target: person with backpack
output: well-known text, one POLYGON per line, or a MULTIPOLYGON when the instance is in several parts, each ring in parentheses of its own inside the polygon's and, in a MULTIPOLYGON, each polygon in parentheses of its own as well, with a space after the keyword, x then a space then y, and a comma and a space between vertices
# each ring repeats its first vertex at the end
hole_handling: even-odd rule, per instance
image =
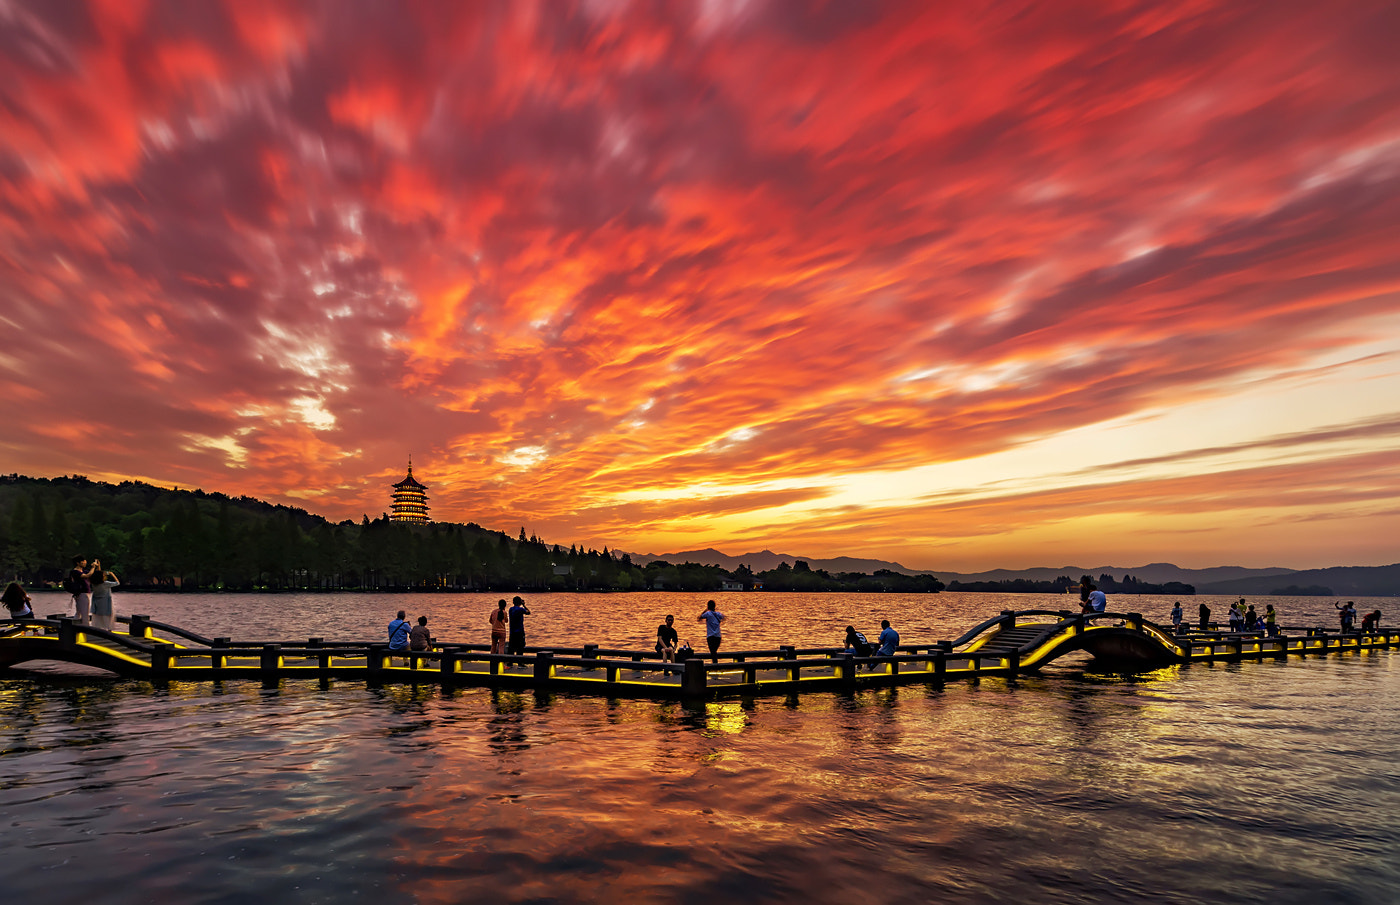
POLYGON ((400 610, 394 620, 388 624, 389 651, 404 651, 408 650, 411 625, 406 619, 406 611, 400 610))

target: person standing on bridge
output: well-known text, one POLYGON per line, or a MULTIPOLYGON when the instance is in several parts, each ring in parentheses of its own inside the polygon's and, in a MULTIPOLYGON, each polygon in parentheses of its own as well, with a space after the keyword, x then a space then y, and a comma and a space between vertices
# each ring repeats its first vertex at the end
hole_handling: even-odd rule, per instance
POLYGON ((1199 630, 1208 632, 1210 624, 1211 610, 1203 601, 1199 606, 1199 630))
POLYGON ((95 569, 101 564, 95 561, 90 567, 87 556, 79 554, 73 557, 74 568, 68 573, 64 583, 65 588, 73 596, 76 621, 82 625, 90 624, 91 592, 91 579, 95 569))
POLYGON ((881 623, 881 632, 878 638, 879 648, 877 652, 878 656, 887 657, 895 655, 900 640, 897 631, 893 629, 889 620, 884 618, 881 623))
POLYGON ((1346 633, 1352 633, 1356 615, 1355 605, 1353 601, 1347 601, 1345 605, 1340 608, 1339 619, 1341 632, 1346 633))
POLYGON ((1278 628, 1276 622, 1276 614, 1273 604, 1267 604, 1265 613, 1263 619, 1266 633, 1268 637, 1276 637, 1278 633, 1278 628))
POLYGON ((405 611, 399 610, 394 620, 388 624, 389 651, 406 651, 408 647, 408 642, 411 626, 407 620, 405 611))
POLYGON ((1175 601, 1171 613, 1171 619, 1174 632, 1179 634, 1181 630, 1181 624, 1183 620, 1183 612, 1179 601, 1175 601))
POLYGON ((506 599, 499 599, 496 610, 489 615, 488 620, 491 630, 491 654, 504 654, 506 650, 508 630, 507 603, 506 599))
POLYGON ((508 612, 509 635, 506 654, 523 655, 525 651, 525 634, 524 617, 531 614, 523 599, 519 595, 512 598, 512 605, 508 612))
POLYGON ((114 627, 114 611, 112 590, 120 584, 116 576, 112 571, 105 571, 92 577, 100 579, 92 583, 91 604, 91 617, 93 626, 108 631, 112 631, 114 627))
POLYGON ((706 609, 698 616, 696 621, 706 623, 706 641, 713 659, 717 664, 717 652, 722 644, 721 624, 726 617, 716 609, 716 604, 715 600, 708 600, 706 609))

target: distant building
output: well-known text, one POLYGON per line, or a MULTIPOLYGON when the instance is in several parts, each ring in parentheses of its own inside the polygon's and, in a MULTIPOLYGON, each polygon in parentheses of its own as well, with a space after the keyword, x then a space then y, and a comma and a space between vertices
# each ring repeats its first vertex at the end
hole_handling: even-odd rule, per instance
POLYGON ((427 498, 427 487, 414 479, 410 456, 407 475, 403 480, 393 485, 391 509, 389 517, 391 521, 424 524, 429 522, 427 498))

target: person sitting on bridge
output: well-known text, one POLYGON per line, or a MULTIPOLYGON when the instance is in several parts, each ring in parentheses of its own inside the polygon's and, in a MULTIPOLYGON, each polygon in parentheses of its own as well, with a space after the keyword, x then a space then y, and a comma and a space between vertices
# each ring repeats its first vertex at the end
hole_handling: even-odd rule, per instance
POLYGON ((9 618, 13 620, 33 619, 33 613, 30 598, 18 581, 12 581, 7 586, 0 599, 8 610, 9 618))
POLYGON ((664 662, 674 662, 676 650, 679 643, 678 633, 674 626, 674 615, 666 615, 664 624, 658 625, 655 649, 664 662))
POLYGON ((1380 610, 1376 610, 1363 617, 1362 624, 1362 633, 1370 633, 1378 631, 1379 623, 1382 614, 1380 610))
POLYGON ((864 634, 856 630, 852 624, 847 626, 844 644, 846 653, 861 657, 868 657, 871 653, 871 646, 864 634))
POLYGON ((405 611, 401 610, 397 612, 397 617, 388 625, 389 649, 393 651, 403 651, 408 649, 408 642, 411 626, 407 620, 405 611))
POLYGON ((1107 605, 1105 593, 1097 588, 1097 586, 1092 583, 1088 585, 1089 591, 1087 599, 1087 612, 1102 613, 1106 612, 1107 605))
POLYGON ((1244 627, 1246 631, 1253 632, 1260 630, 1259 618, 1252 604, 1248 606, 1244 614, 1244 627))
POLYGON ((409 649, 413 651, 428 651, 431 646, 431 639, 427 624, 427 616, 421 616, 417 620, 418 624, 411 629, 409 636, 409 649))
POLYGON ((884 657, 894 656, 900 639, 897 631, 892 628, 889 619, 884 619, 881 624, 882 630, 878 639, 879 647, 876 655, 884 657))

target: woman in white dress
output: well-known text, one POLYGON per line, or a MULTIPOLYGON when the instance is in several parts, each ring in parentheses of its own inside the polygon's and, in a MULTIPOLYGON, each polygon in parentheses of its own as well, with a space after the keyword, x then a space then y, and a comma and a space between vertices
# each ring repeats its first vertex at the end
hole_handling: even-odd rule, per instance
POLYGON ((108 571, 101 573, 102 581, 93 581, 91 611, 92 623, 94 627, 110 631, 114 629, 114 615, 112 591, 119 583, 113 572, 108 571))

